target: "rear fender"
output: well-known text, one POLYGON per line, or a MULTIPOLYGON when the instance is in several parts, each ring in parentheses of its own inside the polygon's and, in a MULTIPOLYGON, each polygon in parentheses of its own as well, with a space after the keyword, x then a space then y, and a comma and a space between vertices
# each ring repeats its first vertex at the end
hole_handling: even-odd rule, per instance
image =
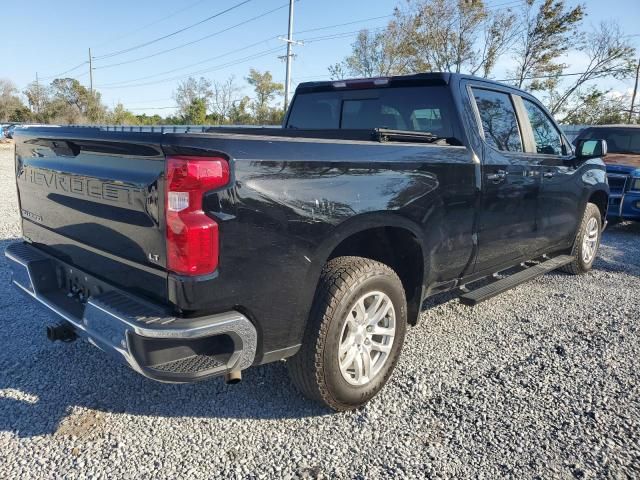
MULTIPOLYGON (((373 212, 358 215, 350 218, 340 224, 331 231, 317 248, 312 257, 308 258, 310 265, 306 278, 304 293, 303 305, 307 305, 304 314, 305 322, 310 312, 322 269, 339 245, 352 236, 370 229, 388 227, 403 229, 409 232, 417 239, 421 249, 423 249, 424 237, 422 230, 413 222, 397 214, 389 212, 373 212)), ((428 265, 423 264, 423 272, 427 271, 428 265)), ((420 294, 420 301, 423 296, 424 286, 420 294)), ((424 255, 423 262, 427 262, 424 255)))

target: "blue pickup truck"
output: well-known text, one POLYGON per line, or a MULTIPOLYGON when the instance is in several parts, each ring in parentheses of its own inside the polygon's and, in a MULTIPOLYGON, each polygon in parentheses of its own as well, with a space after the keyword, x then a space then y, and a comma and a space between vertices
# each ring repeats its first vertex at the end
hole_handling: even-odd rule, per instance
POLYGON ((607 165, 607 174, 610 190, 609 203, 607 215, 608 220, 612 222, 629 220, 640 221, 640 125, 601 125, 587 128, 581 131, 576 139, 576 143, 581 140, 602 139, 607 140, 608 154, 604 160, 607 165))

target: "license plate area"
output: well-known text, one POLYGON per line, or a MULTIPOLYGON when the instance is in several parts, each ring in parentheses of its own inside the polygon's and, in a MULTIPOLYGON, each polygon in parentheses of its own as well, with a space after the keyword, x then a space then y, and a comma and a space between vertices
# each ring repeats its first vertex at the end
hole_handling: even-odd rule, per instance
POLYGON ((81 304, 85 304, 93 296, 99 295, 107 291, 107 286, 102 282, 81 272, 73 267, 62 264, 56 264, 56 277, 58 289, 69 298, 81 304))

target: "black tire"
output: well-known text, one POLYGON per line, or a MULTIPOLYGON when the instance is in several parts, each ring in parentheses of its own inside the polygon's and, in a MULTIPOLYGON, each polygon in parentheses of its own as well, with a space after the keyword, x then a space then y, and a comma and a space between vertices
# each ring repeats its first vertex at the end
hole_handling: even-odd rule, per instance
POLYGON ((598 207, 592 203, 587 203, 582 220, 581 222, 570 254, 573 258, 572 262, 560 268, 560 270, 573 275, 583 274, 591 270, 593 264, 597 256, 597 252, 600 245, 602 229, 602 220, 601 213, 598 207), (584 255, 584 239, 587 232, 588 226, 593 224, 594 218, 597 225, 597 238, 595 247, 595 251, 589 260, 585 260, 584 255))
MULTIPOLYGON (((380 391, 389 378, 399 358, 407 326, 406 300, 402 283, 394 271, 383 263, 360 257, 338 257, 328 262, 323 269, 300 352, 287 361, 290 378, 298 389, 309 398, 320 402, 336 411, 350 410, 362 406, 380 391), (344 377, 340 367, 339 347, 344 341, 347 316, 354 322, 356 318, 351 316, 356 302, 372 292, 382 292, 392 304, 395 315, 395 336, 389 340, 390 349, 378 372, 363 385, 352 385, 344 377)), ((364 326, 367 315, 360 321, 364 326)), ((383 321, 390 322, 389 317, 383 317, 383 321)))

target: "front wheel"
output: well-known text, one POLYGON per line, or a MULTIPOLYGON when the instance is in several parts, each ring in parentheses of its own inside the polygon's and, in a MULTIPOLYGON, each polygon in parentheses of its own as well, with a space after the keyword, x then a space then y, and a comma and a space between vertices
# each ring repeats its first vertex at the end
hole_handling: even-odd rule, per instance
POLYGON ((406 330, 407 320, 405 295, 402 283, 394 271, 386 265, 376 261, 359 257, 338 257, 327 263, 322 273, 301 350, 287 362, 290 375, 294 383, 303 394, 337 411, 354 409, 366 403, 384 386, 398 361, 406 330))
POLYGON ((599 209, 594 203, 588 203, 585 209, 584 215, 573 245, 571 254, 573 261, 561 268, 561 270, 574 275, 583 274, 590 270, 595 260, 600 243, 602 230, 602 217, 599 209))

